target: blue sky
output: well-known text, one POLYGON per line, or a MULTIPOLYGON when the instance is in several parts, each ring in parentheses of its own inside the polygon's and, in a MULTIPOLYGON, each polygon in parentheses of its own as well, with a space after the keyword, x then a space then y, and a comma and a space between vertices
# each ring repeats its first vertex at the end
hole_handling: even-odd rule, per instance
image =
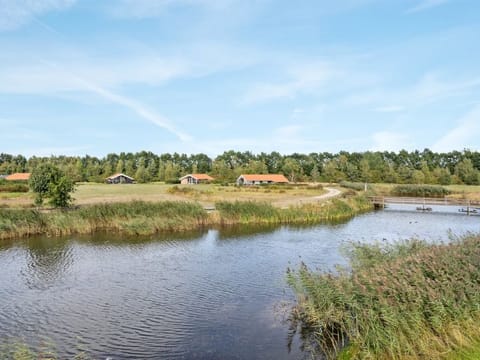
POLYGON ((472 0, 140 0, 0 0, 0 152, 30 155, 86 155, 103 156, 112 152, 149 150, 155 152, 206 153, 213 157, 227 150, 292 153, 416 149, 430 148, 435 151, 480 150, 480 2, 472 0))

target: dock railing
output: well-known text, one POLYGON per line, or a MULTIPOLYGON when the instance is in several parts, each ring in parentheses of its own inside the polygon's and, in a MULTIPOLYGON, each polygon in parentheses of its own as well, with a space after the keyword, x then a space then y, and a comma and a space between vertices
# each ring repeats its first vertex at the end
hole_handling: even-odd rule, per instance
POLYGON ((388 204, 428 205, 449 206, 461 206, 470 208, 471 207, 480 207, 480 201, 476 201, 464 199, 448 198, 447 197, 441 198, 408 197, 373 196, 368 199, 376 206, 384 206, 388 204))

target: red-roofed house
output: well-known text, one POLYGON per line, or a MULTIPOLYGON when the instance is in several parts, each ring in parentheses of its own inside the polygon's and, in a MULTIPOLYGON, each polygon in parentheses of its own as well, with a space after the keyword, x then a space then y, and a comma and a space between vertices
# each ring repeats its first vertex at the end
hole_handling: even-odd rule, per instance
POLYGON ((244 174, 240 175, 236 182, 237 182, 237 185, 250 185, 271 184, 280 184, 289 182, 285 176, 281 174, 244 174))
POLYGON ((31 174, 29 173, 15 173, 5 177, 5 180, 14 181, 28 181, 30 177, 31 174))
POLYGON ((206 174, 190 174, 183 176, 180 180, 181 184, 196 184, 213 181, 215 179, 214 178, 206 174))

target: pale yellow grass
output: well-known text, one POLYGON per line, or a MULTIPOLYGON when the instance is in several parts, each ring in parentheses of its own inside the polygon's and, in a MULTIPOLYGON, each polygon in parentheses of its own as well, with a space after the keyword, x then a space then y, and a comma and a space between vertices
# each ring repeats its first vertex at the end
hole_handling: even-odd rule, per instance
MULTIPOLYGON (((302 186, 291 186, 283 188, 253 187, 222 186, 213 184, 191 185, 173 185, 160 183, 140 184, 114 184, 80 183, 73 194, 75 205, 81 205, 101 203, 126 202, 135 200, 150 201, 176 200, 183 201, 197 201, 208 208, 218 201, 262 201, 281 207, 302 203, 320 201, 317 197, 326 193, 325 189, 302 186), (175 186, 179 191, 172 191, 175 186)), ((6 194, 0 197, 0 207, 21 207, 30 206, 33 202, 33 197, 31 193, 24 193, 20 194, 6 194)))

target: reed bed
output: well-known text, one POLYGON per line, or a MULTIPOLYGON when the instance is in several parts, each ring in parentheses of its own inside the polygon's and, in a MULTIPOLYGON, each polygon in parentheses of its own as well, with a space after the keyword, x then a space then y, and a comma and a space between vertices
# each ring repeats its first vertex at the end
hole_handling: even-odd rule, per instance
POLYGON ((164 232, 181 232, 211 226, 254 224, 286 224, 313 223, 328 220, 334 220, 352 217, 359 212, 371 209, 371 205, 365 198, 355 197, 341 200, 334 199, 328 202, 291 207, 287 209, 280 209, 268 203, 251 201, 239 201, 231 202, 223 201, 215 203, 216 211, 208 213, 199 203, 183 201, 175 201, 153 202, 135 201, 123 203, 108 203, 83 206, 75 209, 42 211, 31 209, 18 210, 6 209, 0 209, 0 239, 30 236, 44 234, 55 236, 74 234, 86 234, 102 231, 116 232, 128 235, 147 235, 164 232))
POLYGON ((335 273, 315 273, 302 264, 298 271, 288 271, 288 281, 297 294, 297 303, 291 312, 290 321, 292 333, 300 333, 305 348, 314 354, 323 354, 330 359, 452 359, 464 349, 478 349, 480 338, 480 235, 470 235, 447 244, 428 244, 422 241, 413 240, 393 245, 352 245, 348 253, 351 266, 350 270, 340 269, 335 273))
POLYGON ((215 203, 215 207, 218 211, 221 225, 230 224, 241 224, 264 223, 281 223, 280 210, 268 203, 251 201, 237 201, 233 202, 223 201, 215 203))
POLYGON ((44 211, 32 210, 14 210, 0 209, 0 238, 9 238, 43 234, 55 236, 73 234, 73 233, 86 234, 101 231, 124 233, 128 235, 147 235, 162 232, 185 231, 204 226, 208 221, 208 214, 200 204, 189 202, 180 202, 168 201, 156 203, 136 201, 125 203, 100 204, 82 207, 77 209, 44 211))
POLYGON ((356 196, 345 199, 333 199, 327 202, 310 203, 294 206, 284 209, 279 209, 268 203, 250 201, 220 202, 216 203, 216 208, 219 212, 220 222, 224 224, 270 223, 287 224, 317 223, 322 221, 346 219, 352 217, 356 214, 373 209, 371 203, 364 196, 356 196))
POLYGON ((424 197, 443 197, 452 193, 447 189, 441 186, 435 185, 418 185, 408 184, 406 185, 398 185, 394 187, 391 191, 392 195, 399 196, 424 197))

